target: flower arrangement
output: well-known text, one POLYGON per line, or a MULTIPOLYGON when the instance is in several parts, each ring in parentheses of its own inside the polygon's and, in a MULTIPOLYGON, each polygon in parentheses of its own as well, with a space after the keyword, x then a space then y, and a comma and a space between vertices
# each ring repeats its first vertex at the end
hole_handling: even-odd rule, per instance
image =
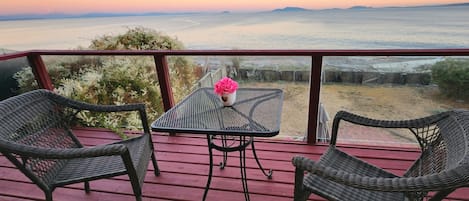
POLYGON ((224 77, 215 84, 214 88, 214 92, 220 96, 221 101, 222 101, 224 106, 232 106, 234 103, 236 99, 236 91, 238 88, 238 83, 235 81, 227 77, 224 77))
POLYGON ((221 96, 225 94, 230 94, 235 92, 238 88, 238 83, 230 78, 228 77, 224 77, 215 84, 214 88, 214 92, 219 95, 221 96))

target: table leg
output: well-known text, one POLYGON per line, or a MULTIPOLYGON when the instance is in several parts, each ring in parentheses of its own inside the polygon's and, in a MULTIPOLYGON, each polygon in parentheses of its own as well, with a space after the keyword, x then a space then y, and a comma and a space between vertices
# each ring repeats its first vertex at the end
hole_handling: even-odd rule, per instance
POLYGON ((207 135, 207 139, 209 152, 209 165, 210 163, 209 169, 209 173, 207 182, 203 197, 203 201, 205 201, 208 191, 209 190, 212 176, 213 166, 213 159, 212 148, 211 143, 212 145, 211 135, 207 135))
MULTIPOLYGON (((229 146, 226 141, 222 141, 227 139, 226 138, 222 139, 221 147, 215 143, 214 143, 212 135, 207 135, 207 139, 209 150, 210 161, 210 165, 209 176, 204 194, 203 200, 205 200, 207 193, 209 189, 212 175, 213 167, 213 156, 212 149, 220 151, 226 154, 229 152, 239 151, 240 157, 240 165, 241 179, 243 187, 243 191, 246 201, 250 200, 247 181, 246 162, 246 147, 249 146, 253 138, 249 138, 249 140, 246 140, 246 136, 239 136, 239 146, 229 146)), ((221 163, 226 163, 226 159, 224 154, 224 162, 221 163)))
MULTIPOLYGON (((221 152, 223 153, 223 160, 224 161, 220 162, 220 169, 224 169, 225 165, 226 167, 227 162, 228 152, 226 151, 221 152)), ((226 147, 228 146, 227 143, 227 137, 226 135, 222 135, 221 138, 222 143, 222 147, 226 147)))
POLYGON ((272 177, 273 170, 271 168, 267 174, 266 172, 262 166, 258 158, 255 150, 254 139, 255 138, 251 137, 251 142, 253 154, 258 165, 261 170, 265 176, 267 176, 268 179, 271 179, 272 177))
MULTIPOLYGON (((240 164, 241 178, 243 187, 244 197, 245 195, 245 200, 248 201, 250 200, 249 194, 247 181, 246 164, 246 156, 245 149, 241 149, 239 150, 240 156, 240 164)), ((240 145, 242 145, 246 143, 245 138, 243 135, 241 138, 240 136, 240 145)))

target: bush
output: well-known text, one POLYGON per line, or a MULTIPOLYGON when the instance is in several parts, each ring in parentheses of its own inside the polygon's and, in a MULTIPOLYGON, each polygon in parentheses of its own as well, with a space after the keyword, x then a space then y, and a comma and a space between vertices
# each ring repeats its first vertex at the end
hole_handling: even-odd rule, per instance
POLYGON ((439 62, 432 66, 432 77, 433 81, 437 84, 443 94, 449 97, 454 98, 458 98, 462 99, 469 100, 469 60, 464 60, 449 59, 439 62))
MULTIPOLYGON (((148 120, 153 120, 163 113, 163 107, 154 62, 150 56, 117 57, 80 57, 66 58, 47 66, 56 92, 73 99, 95 104, 105 104, 118 105, 122 104, 144 102, 147 106, 148 120)), ((98 50, 138 50, 161 49, 180 49, 184 48, 181 42, 168 36, 163 35, 153 30, 140 27, 129 29, 125 34, 114 36, 101 36, 91 42, 90 48, 98 50)), ((177 79, 172 82, 175 99, 178 100, 188 94, 196 78, 192 70, 192 62, 182 57, 171 57, 168 61, 170 68, 170 76, 177 79)), ((132 113, 126 114, 115 113, 110 116, 101 116, 101 114, 87 113, 79 113, 80 123, 86 126, 110 128, 117 131, 123 126, 128 129, 140 127, 139 116, 132 113)), ((29 68, 16 74, 15 77, 20 85, 21 91, 29 91, 35 88, 36 82, 29 68)))
MULTIPOLYGON (((90 48, 98 50, 181 50, 185 48, 182 42, 154 30, 142 27, 135 27, 137 28, 130 29, 125 33, 121 35, 113 36, 106 35, 99 37, 91 42, 90 48)), ((189 94, 192 87, 196 81, 197 77, 195 76, 193 63, 184 57, 168 57, 168 62, 170 70, 170 76, 175 100, 177 101, 189 94)), ((147 57, 135 57, 139 60, 144 60, 148 62, 148 65, 153 66, 155 62, 147 57)))
POLYGON ((179 50, 184 49, 183 43, 174 38, 163 34, 152 29, 141 27, 137 27, 130 29, 125 33, 117 36, 105 35, 99 37, 91 41, 90 49, 103 50, 179 50))

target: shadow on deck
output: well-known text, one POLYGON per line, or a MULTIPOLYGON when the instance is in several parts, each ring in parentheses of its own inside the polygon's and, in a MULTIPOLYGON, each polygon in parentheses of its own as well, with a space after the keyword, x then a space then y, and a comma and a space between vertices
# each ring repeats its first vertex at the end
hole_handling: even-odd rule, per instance
MULTIPOLYGON (((143 200, 201 200, 206 182, 209 162, 205 135, 186 135, 170 136, 159 133, 153 133, 153 140, 155 144, 156 154, 161 173, 160 177, 156 177, 148 170, 143 187, 143 200)), ((263 166, 274 170, 272 179, 267 179, 258 168, 251 151, 247 151, 247 167, 248 183, 251 200, 267 200, 272 201, 293 199, 294 168, 290 161, 294 155, 301 155, 316 159, 325 151, 328 145, 320 144, 312 146, 295 141, 260 139, 256 141, 256 150, 263 166)), ((56 189, 53 194, 55 200, 110 200, 114 201, 125 200, 134 200, 132 188, 126 176, 121 176, 111 179, 104 179, 91 182, 91 193, 85 194, 82 183, 56 189)), ((417 149, 400 147, 379 147, 355 145, 340 145, 339 147, 347 152, 396 174, 402 174, 406 169, 419 154, 417 149)), ((44 200, 43 192, 18 170, 4 157, 0 155, 0 200, 44 200)), ((207 200, 244 200, 243 189, 240 179, 239 160, 239 155, 235 153, 230 153, 226 169, 214 168, 212 181, 207 200)), ((110 142, 119 138, 115 135, 100 129, 80 129, 76 133, 84 145, 88 146, 110 142), (97 130, 100 135, 95 135, 97 130)), ((452 193, 449 198, 459 200, 467 199, 469 192, 469 188, 463 188, 452 193)), ((214 164, 216 164, 222 160, 221 152, 215 152, 214 164)), ((311 200, 324 200, 312 194, 311 200)), ((150 163, 149 168, 154 168, 150 163)))

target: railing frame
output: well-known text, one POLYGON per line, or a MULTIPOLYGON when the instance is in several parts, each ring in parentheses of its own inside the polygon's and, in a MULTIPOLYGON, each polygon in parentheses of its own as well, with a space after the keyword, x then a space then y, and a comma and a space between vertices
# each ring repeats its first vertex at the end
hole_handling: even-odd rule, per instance
POLYGON ((310 80, 310 89, 308 115, 307 144, 313 144, 317 141, 316 136, 318 125, 318 117, 320 94, 321 74, 323 57, 328 56, 469 56, 469 49, 383 49, 371 50, 139 50, 141 51, 125 50, 102 51, 94 50, 33 50, 2 55, 0 55, 0 61, 22 57, 27 57, 40 87, 53 91, 53 86, 45 65, 41 56, 55 55, 53 56, 149 56, 153 56, 154 59, 165 111, 168 110, 174 106, 174 98, 172 93, 167 60, 167 56, 307 56, 312 58, 312 62, 310 80))
POLYGON ((41 88, 45 89, 52 90, 54 89, 51 78, 50 77, 46 67, 40 54, 29 54, 27 57, 29 63, 32 69, 32 71, 40 87, 41 88))

